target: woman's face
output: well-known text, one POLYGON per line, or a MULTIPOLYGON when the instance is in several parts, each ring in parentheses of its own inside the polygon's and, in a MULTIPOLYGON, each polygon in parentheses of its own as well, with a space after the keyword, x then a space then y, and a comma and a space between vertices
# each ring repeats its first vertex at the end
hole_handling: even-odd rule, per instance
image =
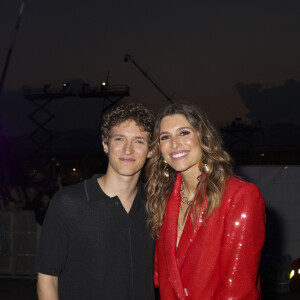
POLYGON ((202 156, 202 152, 197 134, 194 130, 191 125, 187 120, 184 115, 178 114, 165 116, 161 121, 160 128, 160 135, 159 139, 160 143, 160 150, 163 157, 171 167, 175 170, 179 172, 183 172, 194 173, 194 176, 199 176, 199 171, 198 164, 202 156))

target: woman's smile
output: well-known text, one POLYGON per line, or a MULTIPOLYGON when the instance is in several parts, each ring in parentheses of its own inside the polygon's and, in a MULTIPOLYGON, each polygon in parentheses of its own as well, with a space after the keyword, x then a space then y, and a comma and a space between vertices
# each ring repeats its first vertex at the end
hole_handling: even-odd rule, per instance
POLYGON ((170 156, 173 158, 171 159, 178 160, 185 158, 188 155, 190 151, 178 151, 180 152, 176 152, 170 153, 170 156))

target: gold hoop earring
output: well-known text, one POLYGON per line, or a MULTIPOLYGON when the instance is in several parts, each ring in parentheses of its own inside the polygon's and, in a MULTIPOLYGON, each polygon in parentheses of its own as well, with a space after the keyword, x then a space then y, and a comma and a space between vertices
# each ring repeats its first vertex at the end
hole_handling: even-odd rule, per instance
POLYGON ((204 155, 198 164, 198 167, 201 173, 205 173, 205 174, 209 173, 210 170, 208 164, 207 165, 204 161, 205 158, 204 155))
POLYGON ((208 174, 210 170, 208 164, 204 163, 202 168, 202 172, 206 174, 208 174))
POLYGON ((168 168, 168 164, 167 161, 163 160, 164 167, 163 168, 163 172, 164 182, 167 183, 169 182, 170 176, 170 172, 168 168))

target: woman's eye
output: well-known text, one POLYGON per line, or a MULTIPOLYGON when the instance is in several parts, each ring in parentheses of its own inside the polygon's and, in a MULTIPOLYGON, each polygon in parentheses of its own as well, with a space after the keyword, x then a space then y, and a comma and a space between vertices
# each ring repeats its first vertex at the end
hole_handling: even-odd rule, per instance
POLYGON ((183 135, 182 136, 190 134, 190 131, 183 131, 179 133, 181 134, 179 135, 183 135))
POLYGON ((168 136, 164 135, 165 136, 161 136, 160 139, 161 141, 169 139, 168 138, 168 136))
POLYGON ((136 142, 140 144, 144 144, 144 141, 142 140, 137 140, 136 142))

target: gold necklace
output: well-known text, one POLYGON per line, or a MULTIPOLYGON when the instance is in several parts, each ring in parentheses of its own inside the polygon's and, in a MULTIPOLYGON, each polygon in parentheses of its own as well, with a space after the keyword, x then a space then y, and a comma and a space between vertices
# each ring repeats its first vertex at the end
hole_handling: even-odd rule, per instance
POLYGON ((184 192, 185 186, 184 187, 184 182, 182 179, 180 191, 181 198, 181 202, 190 206, 192 204, 193 200, 188 200, 188 198, 185 194, 184 192))

